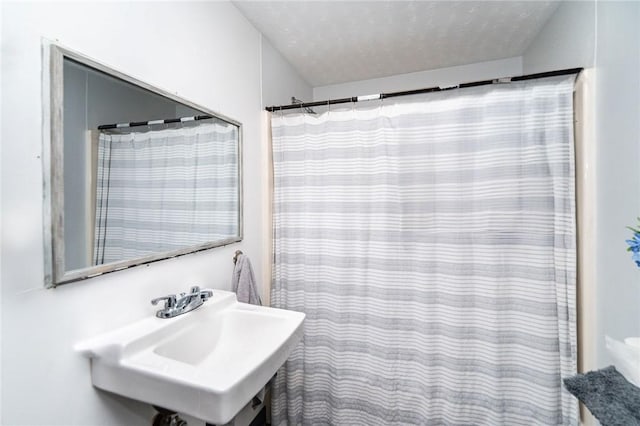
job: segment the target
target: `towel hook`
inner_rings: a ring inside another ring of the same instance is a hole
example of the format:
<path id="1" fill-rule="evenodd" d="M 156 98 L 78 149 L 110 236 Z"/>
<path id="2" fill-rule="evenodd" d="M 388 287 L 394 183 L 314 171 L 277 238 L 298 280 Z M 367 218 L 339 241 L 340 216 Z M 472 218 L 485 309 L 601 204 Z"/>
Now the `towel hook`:
<path id="1" fill-rule="evenodd" d="M 244 253 L 240 250 L 236 250 L 236 251 L 233 257 L 233 263 L 236 264 L 238 256 Z"/>

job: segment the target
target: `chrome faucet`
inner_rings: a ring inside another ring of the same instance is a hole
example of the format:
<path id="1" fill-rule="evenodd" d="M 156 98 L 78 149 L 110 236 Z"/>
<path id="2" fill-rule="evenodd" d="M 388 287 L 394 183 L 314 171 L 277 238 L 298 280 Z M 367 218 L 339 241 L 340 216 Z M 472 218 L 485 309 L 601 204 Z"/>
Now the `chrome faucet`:
<path id="1" fill-rule="evenodd" d="M 165 302 L 164 308 L 157 311 L 155 315 L 159 318 L 171 318 L 192 311 L 200 306 L 214 294 L 209 290 L 202 290 L 197 286 L 193 286 L 188 293 L 180 293 L 178 296 L 174 294 L 153 299 L 151 302 L 154 306 L 159 302 L 164 300 Z"/>

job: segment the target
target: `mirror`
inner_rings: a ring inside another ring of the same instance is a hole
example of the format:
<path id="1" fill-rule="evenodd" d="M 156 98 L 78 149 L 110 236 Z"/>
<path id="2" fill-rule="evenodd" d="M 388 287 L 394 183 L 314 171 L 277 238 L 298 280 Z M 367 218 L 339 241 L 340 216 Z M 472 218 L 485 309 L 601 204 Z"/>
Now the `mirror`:
<path id="1" fill-rule="evenodd" d="M 130 77 L 71 51 L 52 45 L 50 49 L 51 168 L 50 173 L 51 222 L 50 273 L 47 283 L 51 286 L 158 260 L 232 243 L 242 240 L 241 183 L 241 124 L 233 120 Z"/>

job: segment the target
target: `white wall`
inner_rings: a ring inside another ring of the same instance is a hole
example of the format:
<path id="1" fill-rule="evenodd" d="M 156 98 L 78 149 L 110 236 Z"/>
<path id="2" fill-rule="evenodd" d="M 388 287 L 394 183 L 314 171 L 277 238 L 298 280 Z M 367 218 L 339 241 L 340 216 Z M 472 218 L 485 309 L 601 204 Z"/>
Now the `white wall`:
<path id="1" fill-rule="evenodd" d="M 521 75 L 522 71 L 522 57 L 514 57 L 505 59 L 452 67 L 423 71 L 372 79 L 318 87 L 313 88 L 313 99 L 318 101 L 364 95 L 450 85 L 469 82 Z"/>
<path id="2" fill-rule="evenodd" d="M 595 1 L 566 1 L 561 3 L 557 10 L 527 49 L 523 57 L 523 69 L 525 74 L 530 74 L 549 71 L 580 67 L 589 67 L 593 65 L 595 40 L 595 11 L 596 5 Z"/>
<path id="3" fill-rule="evenodd" d="M 2 212 L 1 216 L 2 284 L 2 425 L 149 425 L 151 407 L 93 389 L 89 374 L 89 362 L 74 353 L 72 347 L 77 341 L 152 314 L 155 308 L 148 301 L 153 297 L 187 289 L 190 284 L 226 289 L 230 287 L 233 251 L 240 248 L 253 259 L 257 274 L 261 276 L 263 221 L 259 214 L 262 200 L 260 70 L 260 35 L 230 3 L 207 2 L 193 3 L 116 3 L 12 3 L 2 2 L 2 149 L 1 170 Z M 42 37 L 53 40 L 133 76 L 239 120 L 244 126 L 244 164 L 245 240 L 241 243 L 114 273 L 45 291 L 43 280 L 43 204 L 42 127 L 41 59 Z"/>
<path id="4" fill-rule="evenodd" d="M 604 345 L 604 336 L 608 335 L 617 339 L 632 336 L 640 336 L 640 271 L 631 260 L 624 241 L 632 236 L 625 226 L 634 224 L 640 214 L 640 92 L 640 2 L 597 2 L 597 47 L 595 63 L 595 74 L 597 162 L 596 167 L 597 191 L 596 266 L 597 287 L 596 314 L 598 321 L 597 338 L 598 346 L 597 359 L 600 367 L 612 363 Z"/>
<path id="5" fill-rule="evenodd" d="M 609 335 L 617 339 L 640 335 L 640 272 L 629 258 L 624 240 L 632 236 L 625 226 L 634 224 L 636 216 L 640 215 L 640 173 L 637 166 L 640 159 L 640 45 L 640 3 L 634 2 L 564 2 L 523 56 L 524 73 L 576 67 L 594 67 L 595 83 L 593 89 L 595 98 L 593 127 L 595 131 L 595 171 L 594 183 L 596 224 L 594 238 L 590 243 L 594 245 L 594 302 L 584 314 L 594 320 L 593 334 L 595 358 L 593 368 L 608 366 L 612 361 L 605 347 L 604 336 Z"/>
<path id="6" fill-rule="evenodd" d="M 313 97 L 313 91 L 311 86 L 302 78 L 298 72 L 271 44 L 265 37 L 262 37 L 262 97 L 262 106 L 272 106 L 290 104 L 292 95 L 305 102 L 310 102 Z"/>

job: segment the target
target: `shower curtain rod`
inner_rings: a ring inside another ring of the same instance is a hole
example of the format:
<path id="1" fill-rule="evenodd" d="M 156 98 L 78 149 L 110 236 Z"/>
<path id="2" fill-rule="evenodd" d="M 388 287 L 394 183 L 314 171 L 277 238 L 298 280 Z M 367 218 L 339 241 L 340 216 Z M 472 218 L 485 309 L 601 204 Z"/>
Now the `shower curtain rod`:
<path id="1" fill-rule="evenodd" d="M 209 119 L 215 118 L 210 115 L 199 115 L 197 116 L 165 119 L 144 121 L 140 122 L 119 123 L 113 124 L 101 125 L 96 128 L 99 130 L 103 130 L 121 128 L 126 128 L 140 126 L 145 126 L 159 124 L 165 124 L 176 123 Z"/>
<path id="2" fill-rule="evenodd" d="M 499 83 L 503 83 L 566 75 L 577 74 L 583 70 L 583 68 L 566 69 L 526 75 L 465 83 L 454 85 L 434 87 L 406 91 L 402 91 L 344 98 L 328 100 L 277 106 L 270 106 L 265 108 L 268 112 L 323 106 L 337 104 L 383 99 L 401 96 L 412 95 L 456 89 L 494 84 Z"/>

